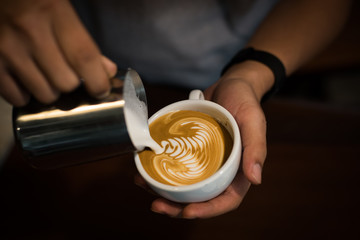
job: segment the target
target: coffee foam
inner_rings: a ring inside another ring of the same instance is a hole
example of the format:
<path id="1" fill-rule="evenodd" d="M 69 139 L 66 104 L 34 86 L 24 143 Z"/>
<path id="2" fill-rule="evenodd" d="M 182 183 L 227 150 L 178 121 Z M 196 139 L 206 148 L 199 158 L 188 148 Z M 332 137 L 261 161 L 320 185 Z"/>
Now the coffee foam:
<path id="1" fill-rule="evenodd" d="M 210 176 L 220 168 L 229 151 L 228 148 L 229 142 L 224 140 L 231 138 L 229 134 L 220 124 L 211 117 L 203 113 L 191 111 L 175 111 L 167 114 L 154 121 L 150 126 L 151 134 L 155 140 L 159 142 L 163 150 L 162 154 L 155 154 L 150 151 L 145 151 L 140 154 L 140 158 L 144 167 L 150 176 L 156 180 L 163 183 L 177 186 L 182 185 L 188 185 L 202 180 Z M 224 130 L 227 134 L 226 138 L 224 135 Z"/>

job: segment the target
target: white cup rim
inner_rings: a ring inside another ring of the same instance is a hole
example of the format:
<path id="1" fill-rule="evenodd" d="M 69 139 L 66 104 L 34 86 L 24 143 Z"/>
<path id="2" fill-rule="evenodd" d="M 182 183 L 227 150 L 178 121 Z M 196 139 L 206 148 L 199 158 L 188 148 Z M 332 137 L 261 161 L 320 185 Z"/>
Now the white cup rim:
<path id="1" fill-rule="evenodd" d="M 206 100 L 196 100 L 188 99 L 177 102 L 171 104 L 161 109 L 153 115 L 149 120 L 149 124 L 156 118 L 165 114 L 172 111 L 181 110 L 192 110 L 190 109 L 184 108 L 184 104 L 186 104 L 186 106 L 195 107 L 197 103 L 206 106 L 216 109 L 217 112 L 221 112 L 221 114 L 225 116 L 230 123 L 230 127 L 232 130 L 233 140 L 233 144 L 232 149 L 239 148 L 240 154 L 232 150 L 229 156 L 225 162 L 214 174 L 207 178 L 199 182 L 192 184 L 188 185 L 176 186 L 168 185 L 157 181 L 150 176 L 143 167 L 140 160 L 139 155 L 135 152 L 135 162 L 139 172 L 144 178 L 148 183 L 158 188 L 171 192 L 185 192 L 195 190 L 207 185 L 211 183 L 224 173 L 229 168 L 234 166 L 234 161 L 238 161 L 237 156 L 241 154 L 242 143 L 241 142 L 240 132 L 236 122 L 234 118 L 225 108 L 220 105 L 210 101 Z"/>

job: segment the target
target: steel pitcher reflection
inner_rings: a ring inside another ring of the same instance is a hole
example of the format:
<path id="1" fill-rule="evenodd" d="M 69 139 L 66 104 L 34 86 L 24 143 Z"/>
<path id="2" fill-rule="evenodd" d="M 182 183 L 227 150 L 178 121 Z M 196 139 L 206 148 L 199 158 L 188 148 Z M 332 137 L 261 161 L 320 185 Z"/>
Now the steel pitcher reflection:
<path id="1" fill-rule="evenodd" d="M 129 95 L 136 96 L 137 100 L 147 105 L 145 90 L 139 75 L 132 69 L 120 71 L 111 81 L 112 87 L 110 95 L 104 99 L 100 100 L 95 99 L 89 96 L 83 86 L 71 93 L 62 95 L 54 104 L 48 105 L 42 105 L 35 101 L 31 101 L 27 106 L 20 108 L 14 108 L 13 113 L 13 127 L 15 138 L 17 142 L 30 164 L 36 168 L 45 169 L 51 169 L 80 164 L 108 158 L 139 150 L 142 147 L 137 146 L 132 142 L 125 118 L 125 107 L 129 101 L 132 101 L 126 92 L 135 91 Z"/>

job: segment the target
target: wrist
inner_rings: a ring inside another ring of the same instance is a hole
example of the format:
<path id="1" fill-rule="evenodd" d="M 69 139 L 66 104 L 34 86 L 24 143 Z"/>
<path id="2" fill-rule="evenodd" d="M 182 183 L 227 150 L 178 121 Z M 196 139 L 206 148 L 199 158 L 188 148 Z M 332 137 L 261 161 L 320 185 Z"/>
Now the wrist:
<path id="1" fill-rule="evenodd" d="M 262 97 L 273 87 L 275 79 L 273 73 L 270 68 L 263 64 L 259 62 L 252 60 L 247 60 L 233 65 L 224 73 L 223 78 L 226 79 L 237 79 L 241 81 L 245 82 L 250 85 L 254 92 L 258 100 L 261 101 Z"/>
<path id="2" fill-rule="evenodd" d="M 284 81 L 286 77 L 286 71 L 284 66 L 281 60 L 276 56 L 269 52 L 254 49 L 253 47 L 248 47 L 238 52 L 224 68 L 222 72 L 222 76 L 230 68 L 234 65 L 246 61 L 250 60 L 255 61 L 262 64 L 268 68 L 272 72 L 274 76 L 273 81 L 273 85 L 271 89 L 263 95 L 261 101 L 267 100 L 269 98 L 277 92 Z"/>

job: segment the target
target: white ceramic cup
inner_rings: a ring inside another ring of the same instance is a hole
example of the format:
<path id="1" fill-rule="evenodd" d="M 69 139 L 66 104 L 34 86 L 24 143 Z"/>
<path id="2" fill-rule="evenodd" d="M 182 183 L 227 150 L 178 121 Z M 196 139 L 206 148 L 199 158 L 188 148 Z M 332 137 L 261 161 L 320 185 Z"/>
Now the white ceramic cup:
<path id="1" fill-rule="evenodd" d="M 238 126 L 232 115 L 224 108 L 218 104 L 210 101 L 204 100 L 204 94 L 199 90 L 193 90 L 190 94 L 189 99 L 173 103 L 163 108 L 154 114 L 149 120 L 150 123 L 159 117 L 167 113 L 178 110 L 191 110 L 205 113 L 213 117 L 225 127 L 233 138 L 233 144 L 231 152 L 228 158 L 219 170 L 209 177 L 199 182 L 190 185 L 178 186 L 166 185 L 155 180 L 146 172 L 141 163 L 138 153 L 135 153 L 135 163 L 138 170 L 149 186 L 157 193 L 163 197 L 176 202 L 188 203 L 189 202 L 202 202 L 214 198 L 224 191 L 230 184 L 234 178 L 238 170 L 240 163 L 242 149 L 240 133 Z"/>

